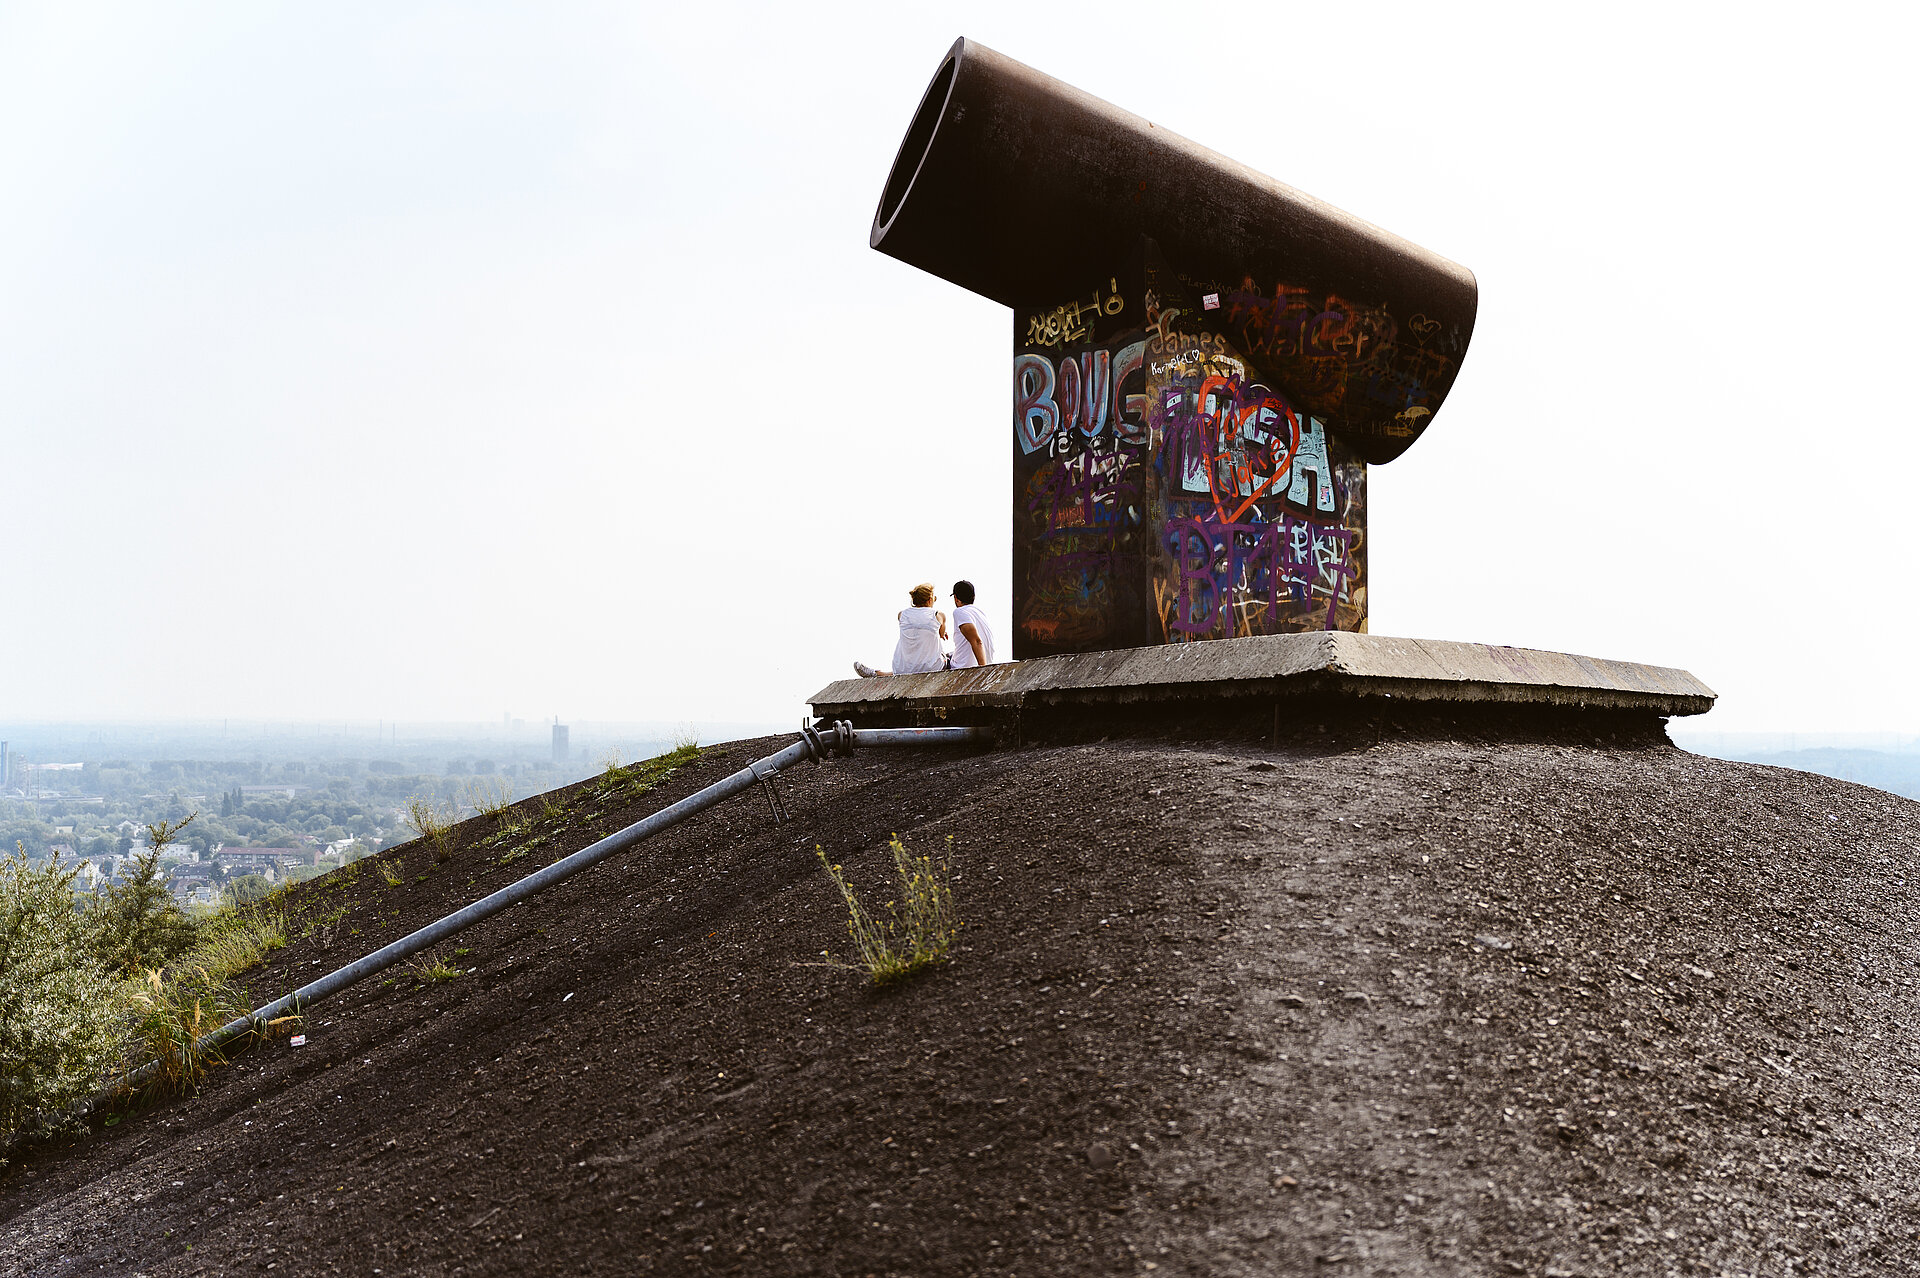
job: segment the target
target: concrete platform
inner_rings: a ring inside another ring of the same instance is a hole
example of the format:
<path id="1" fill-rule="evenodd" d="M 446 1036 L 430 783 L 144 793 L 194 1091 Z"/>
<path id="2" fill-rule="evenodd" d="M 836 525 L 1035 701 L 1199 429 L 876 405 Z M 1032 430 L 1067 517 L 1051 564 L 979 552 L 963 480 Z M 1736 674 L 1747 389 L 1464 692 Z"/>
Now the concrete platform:
<path id="1" fill-rule="evenodd" d="M 1706 713 L 1717 698 L 1713 691 L 1685 670 L 1530 649 L 1338 632 L 1310 632 L 1057 656 L 958 671 L 837 681 L 810 697 L 814 715 L 870 727 L 1017 721 L 1023 712 L 1117 705 L 1235 703 L 1235 708 L 1300 698 L 1365 701 L 1390 698 L 1410 702 L 1533 704 L 1567 709 L 1627 710 L 1674 716 Z"/>

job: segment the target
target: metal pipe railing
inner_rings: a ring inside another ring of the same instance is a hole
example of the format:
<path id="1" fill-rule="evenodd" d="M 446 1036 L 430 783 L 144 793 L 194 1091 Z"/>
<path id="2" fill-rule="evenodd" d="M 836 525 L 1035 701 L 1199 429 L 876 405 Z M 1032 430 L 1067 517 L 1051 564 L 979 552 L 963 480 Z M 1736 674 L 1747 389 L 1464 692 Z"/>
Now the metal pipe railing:
<path id="1" fill-rule="evenodd" d="M 208 1033 L 195 1042 L 195 1052 L 207 1052 L 287 1014 L 302 1014 L 309 1006 L 333 995 L 623 851 L 668 828 L 764 781 L 794 764 L 848 754 L 860 746 L 969 744 L 993 739 L 991 728 L 856 729 L 842 721 L 822 726 L 802 726 L 802 739 L 651 815 L 422 928 Z M 150 1062 L 124 1076 L 114 1091 L 141 1086 L 158 1072 L 159 1062 Z"/>

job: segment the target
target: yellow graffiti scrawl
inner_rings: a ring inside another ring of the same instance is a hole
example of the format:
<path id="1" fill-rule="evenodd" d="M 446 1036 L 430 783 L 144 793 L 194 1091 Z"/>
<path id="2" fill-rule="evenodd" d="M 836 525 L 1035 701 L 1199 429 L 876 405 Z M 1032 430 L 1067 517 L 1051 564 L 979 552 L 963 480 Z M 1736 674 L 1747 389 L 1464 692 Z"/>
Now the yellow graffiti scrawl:
<path id="1" fill-rule="evenodd" d="M 1111 316 L 1122 313 L 1125 304 L 1117 289 L 1117 280 L 1110 278 L 1108 295 L 1103 300 L 1099 289 L 1093 291 L 1090 304 L 1074 300 L 1051 311 L 1030 316 L 1025 342 L 1029 346 L 1050 346 L 1082 340 L 1090 334 L 1086 317 Z"/>

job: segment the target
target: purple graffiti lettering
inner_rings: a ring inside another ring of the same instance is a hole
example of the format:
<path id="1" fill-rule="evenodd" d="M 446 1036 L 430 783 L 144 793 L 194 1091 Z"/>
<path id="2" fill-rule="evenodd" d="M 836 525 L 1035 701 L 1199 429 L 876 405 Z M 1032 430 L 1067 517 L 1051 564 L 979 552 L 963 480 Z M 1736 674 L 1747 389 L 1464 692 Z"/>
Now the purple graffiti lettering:
<path id="1" fill-rule="evenodd" d="M 1029 512 L 1044 519 L 1043 536 L 1061 529 L 1076 529 L 1119 522 L 1137 523 L 1141 485 L 1128 471 L 1137 472 L 1137 458 L 1124 453 L 1086 452 L 1058 461 L 1035 477 L 1030 493 Z"/>
<path id="2" fill-rule="evenodd" d="M 1175 616 L 1171 623 L 1171 629 L 1186 635 L 1205 635 L 1216 627 L 1222 593 L 1216 581 L 1212 538 L 1203 520 L 1195 518 L 1172 522 L 1167 538 L 1168 548 L 1173 554 L 1178 585 Z"/>
<path id="3" fill-rule="evenodd" d="M 1265 602 L 1269 616 L 1277 615 L 1282 599 L 1304 606 L 1319 592 L 1327 594 L 1326 629 L 1335 629 L 1337 607 L 1353 575 L 1351 530 L 1282 512 L 1279 521 L 1224 523 L 1203 509 L 1202 514 L 1169 520 L 1166 542 L 1178 584 L 1176 608 L 1168 628 L 1190 638 L 1210 635 L 1226 621 L 1235 602 Z"/>

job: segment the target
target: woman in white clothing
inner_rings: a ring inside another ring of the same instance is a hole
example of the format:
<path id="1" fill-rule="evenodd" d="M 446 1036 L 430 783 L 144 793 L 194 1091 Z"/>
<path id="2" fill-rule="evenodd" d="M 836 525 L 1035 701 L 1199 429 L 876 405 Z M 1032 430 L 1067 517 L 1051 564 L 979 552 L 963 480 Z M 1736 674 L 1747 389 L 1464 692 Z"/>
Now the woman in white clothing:
<path id="1" fill-rule="evenodd" d="M 947 668 L 948 659 L 941 644 L 948 638 L 945 614 L 932 608 L 935 592 L 932 583 L 921 583 L 910 590 L 911 606 L 898 614 L 899 634 L 891 670 L 876 670 L 856 661 L 853 666 L 862 678 L 939 671 Z"/>

